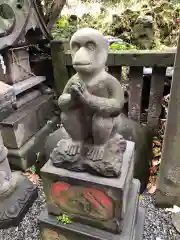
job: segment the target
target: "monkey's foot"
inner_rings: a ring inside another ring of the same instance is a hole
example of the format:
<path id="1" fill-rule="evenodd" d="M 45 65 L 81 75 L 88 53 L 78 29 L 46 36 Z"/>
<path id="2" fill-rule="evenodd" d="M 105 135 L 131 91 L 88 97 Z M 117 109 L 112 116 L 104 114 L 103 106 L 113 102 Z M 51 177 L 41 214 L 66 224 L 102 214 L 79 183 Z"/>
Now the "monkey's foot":
<path id="1" fill-rule="evenodd" d="M 50 155 L 50 158 L 54 166 L 59 167 L 65 168 L 71 170 L 78 171 L 82 171 L 83 167 L 80 165 L 83 165 L 79 162 L 81 162 L 80 148 L 81 150 L 81 143 L 79 142 L 75 142 L 71 139 L 63 139 L 59 141 L 56 147 L 55 147 Z"/>
<path id="2" fill-rule="evenodd" d="M 107 177 L 117 177 L 120 175 L 123 158 L 123 154 L 126 148 L 126 142 L 122 137 L 121 135 L 117 134 L 111 139 L 110 139 L 108 143 L 104 146 L 91 146 L 86 156 L 84 164 L 86 168 L 86 170 L 90 172 L 94 172 L 96 174 Z"/>
<path id="3" fill-rule="evenodd" d="M 105 147 L 106 146 L 102 145 L 100 146 L 92 146 L 88 152 L 87 154 L 87 158 L 93 161 L 97 161 L 102 160 L 104 155 Z"/>
<path id="4" fill-rule="evenodd" d="M 74 156 L 78 154 L 80 154 L 80 152 L 81 144 L 78 142 L 77 142 L 72 141 L 68 143 L 66 147 L 66 151 L 65 149 L 66 154 L 70 156 Z"/>

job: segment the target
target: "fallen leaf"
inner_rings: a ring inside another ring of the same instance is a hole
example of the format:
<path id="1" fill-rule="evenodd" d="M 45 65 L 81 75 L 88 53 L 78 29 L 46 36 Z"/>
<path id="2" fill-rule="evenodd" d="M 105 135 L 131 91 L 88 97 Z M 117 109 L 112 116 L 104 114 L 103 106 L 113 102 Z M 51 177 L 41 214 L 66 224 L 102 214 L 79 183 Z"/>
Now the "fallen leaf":
<path id="1" fill-rule="evenodd" d="M 156 190 L 156 185 L 152 184 L 151 186 L 150 183 L 148 188 L 147 186 L 147 190 L 149 194 L 154 194 Z"/>
<path id="2" fill-rule="evenodd" d="M 152 166 L 156 166 L 160 164 L 161 160 L 162 159 L 157 160 L 159 159 L 152 159 Z"/>
<path id="3" fill-rule="evenodd" d="M 37 185 L 38 184 L 40 179 L 38 175 L 34 173 L 24 173 L 25 177 L 26 175 L 27 177 L 33 184 Z"/>
<path id="4" fill-rule="evenodd" d="M 143 198 L 143 196 L 141 195 L 139 195 L 139 200 L 142 200 Z"/>

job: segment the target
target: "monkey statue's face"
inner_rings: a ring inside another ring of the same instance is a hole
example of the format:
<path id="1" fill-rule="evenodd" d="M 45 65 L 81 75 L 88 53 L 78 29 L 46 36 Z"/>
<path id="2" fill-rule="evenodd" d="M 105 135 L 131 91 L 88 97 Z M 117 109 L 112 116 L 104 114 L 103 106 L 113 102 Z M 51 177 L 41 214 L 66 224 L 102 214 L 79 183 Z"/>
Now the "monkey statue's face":
<path id="1" fill-rule="evenodd" d="M 70 46 L 73 66 L 76 71 L 82 73 L 82 74 L 89 73 L 91 74 L 96 73 L 100 71 L 105 68 L 105 66 L 108 54 L 108 45 L 107 41 L 101 33 L 94 29 L 88 28 L 84 28 L 79 30 L 72 36 L 70 43 Z"/>

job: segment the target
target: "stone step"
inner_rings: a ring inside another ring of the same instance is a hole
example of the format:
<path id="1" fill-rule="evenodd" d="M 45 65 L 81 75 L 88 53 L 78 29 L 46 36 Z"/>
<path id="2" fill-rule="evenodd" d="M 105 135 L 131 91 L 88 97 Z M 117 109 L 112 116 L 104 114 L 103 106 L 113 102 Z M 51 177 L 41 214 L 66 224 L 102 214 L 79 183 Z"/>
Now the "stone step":
<path id="1" fill-rule="evenodd" d="M 18 149 L 24 145 L 30 138 L 54 116 L 53 109 L 52 95 L 43 95 L 36 98 L 24 105 L 15 112 L 1 122 L 0 123 L 2 135 L 4 143 L 4 144 L 7 148 Z"/>
<path id="2" fill-rule="evenodd" d="M 139 231 L 139 229 L 143 229 L 144 222 L 141 220 L 144 219 L 144 211 L 138 207 L 139 194 L 140 184 L 138 180 L 134 179 L 133 178 L 133 182 L 130 193 L 127 207 L 127 211 L 124 220 L 123 228 L 121 234 L 115 234 L 108 232 L 92 227 L 82 224 L 73 222 L 69 224 L 64 224 L 56 220 L 56 216 L 50 215 L 46 209 L 42 212 L 39 218 L 41 235 L 42 240 L 49 240 L 53 235 L 54 239 L 73 240 L 90 240 L 88 239 L 95 240 L 142 240 L 142 231 Z M 135 224 L 137 220 L 138 224 Z M 135 239 L 135 235 L 137 236 Z M 135 227 L 135 232 L 134 230 Z M 137 215 L 137 219 L 136 218 Z"/>
<path id="3" fill-rule="evenodd" d="M 70 217 L 81 223 L 97 227 L 101 229 L 116 233 L 120 233 L 122 229 L 121 219 L 123 219 L 126 212 L 129 189 L 131 185 L 133 177 L 134 161 L 134 143 L 127 140 L 127 147 L 123 156 L 122 167 L 122 172 L 119 178 L 108 178 L 97 176 L 84 172 L 74 172 L 64 169 L 55 167 L 50 160 L 41 168 L 41 176 L 43 181 L 45 196 L 46 194 L 48 212 L 57 215 L 61 215 L 64 211 L 68 213 Z M 83 209 L 80 204 L 73 205 L 70 203 L 74 198 L 78 199 L 78 202 L 83 202 L 87 206 L 89 205 L 88 209 Z M 66 189 L 70 195 L 64 200 L 63 193 Z M 93 211 L 88 211 L 89 207 Z"/>
<path id="4" fill-rule="evenodd" d="M 60 121 L 59 117 L 53 117 L 49 122 L 34 135 L 19 149 L 8 149 L 8 158 L 12 168 L 18 169 L 25 170 L 36 163 L 37 158 L 37 154 L 43 151 L 44 149 L 45 142 L 48 135 L 54 131 L 57 127 L 57 125 Z"/>
<path id="5" fill-rule="evenodd" d="M 135 236 L 135 240 L 143 240 L 144 225 L 145 221 L 145 212 L 146 212 L 144 208 L 140 207 L 138 208 L 137 217 L 136 229 Z"/>
<path id="6" fill-rule="evenodd" d="M 16 95 L 17 95 L 31 88 L 36 86 L 37 85 L 38 85 L 46 80 L 46 77 L 44 76 L 33 76 L 29 78 L 20 82 L 18 82 L 14 84 L 13 83 L 13 87 L 15 94 Z"/>
<path id="7" fill-rule="evenodd" d="M 38 97 L 42 95 L 41 91 L 37 89 L 37 90 L 32 89 L 29 91 L 24 93 L 24 94 L 17 96 L 17 97 L 16 101 L 14 105 L 16 108 L 17 109 L 18 109 L 29 102 Z"/>

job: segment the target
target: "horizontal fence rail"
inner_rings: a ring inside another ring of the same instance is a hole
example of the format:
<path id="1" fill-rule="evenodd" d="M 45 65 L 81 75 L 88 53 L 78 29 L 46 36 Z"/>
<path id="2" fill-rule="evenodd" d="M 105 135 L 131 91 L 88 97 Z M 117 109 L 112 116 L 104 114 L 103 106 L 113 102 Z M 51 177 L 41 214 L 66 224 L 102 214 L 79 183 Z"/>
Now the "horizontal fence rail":
<path id="1" fill-rule="evenodd" d="M 112 52 L 110 51 L 108 55 L 107 66 L 142 66 L 146 67 L 161 66 L 173 66 L 174 61 L 175 57 L 176 49 L 172 49 L 174 50 L 164 51 L 153 51 L 155 50 L 150 51 L 138 50 L 140 51 L 135 50 L 131 50 L 118 52 Z M 72 65 L 72 61 L 70 53 L 70 51 L 65 52 L 66 63 L 67 67 Z"/>

